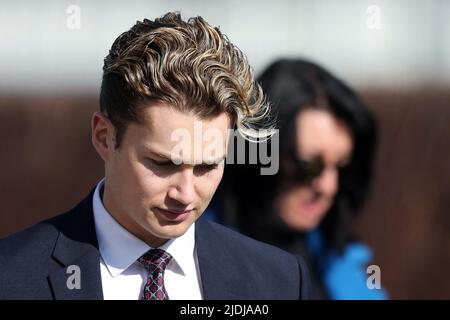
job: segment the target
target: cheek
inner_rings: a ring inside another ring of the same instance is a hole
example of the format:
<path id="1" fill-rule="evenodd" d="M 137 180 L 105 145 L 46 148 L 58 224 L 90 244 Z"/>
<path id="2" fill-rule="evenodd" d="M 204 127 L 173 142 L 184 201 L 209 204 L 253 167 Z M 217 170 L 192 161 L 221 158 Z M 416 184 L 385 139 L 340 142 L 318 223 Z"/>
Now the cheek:
<path id="1" fill-rule="evenodd" d="M 154 205 L 163 203 L 166 199 L 168 195 L 170 187 L 170 183 L 169 178 L 165 178 L 149 173 L 146 177 L 142 178 L 141 183 L 141 187 L 142 197 L 148 201 L 153 203 Z"/>
<path id="2" fill-rule="evenodd" d="M 197 183 L 197 187 L 196 189 L 198 196 L 202 199 L 207 199 L 211 198 L 214 194 L 220 182 L 223 175 L 223 168 L 211 172 L 202 177 L 200 177 Z"/>
<path id="3" fill-rule="evenodd" d="M 164 192 L 167 188 L 168 180 L 167 178 L 160 177 L 147 168 L 139 162 L 136 162 L 131 164 L 127 171 L 123 173 L 124 177 L 125 185 L 127 192 L 132 198 L 147 199 L 151 199 L 159 197 L 164 197 Z"/>

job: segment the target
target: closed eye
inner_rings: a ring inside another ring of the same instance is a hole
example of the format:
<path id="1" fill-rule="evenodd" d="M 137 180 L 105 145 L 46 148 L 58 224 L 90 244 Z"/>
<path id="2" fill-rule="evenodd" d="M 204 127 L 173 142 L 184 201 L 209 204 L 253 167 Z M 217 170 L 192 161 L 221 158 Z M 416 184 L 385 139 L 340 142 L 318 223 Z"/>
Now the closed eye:
<path id="1" fill-rule="evenodd" d="M 180 166 L 180 164 L 176 164 L 174 163 L 170 160 L 157 160 L 150 158 L 145 158 L 146 160 L 154 170 L 163 171 L 168 173 L 174 170 Z M 194 168 L 194 173 L 199 174 L 204 174 L 212 171 L 218 168 L 220 164 L 218 163 L 212 163 L 210 164 L 203 164 L 195 165 Z"/>
<path id="2" fill-rule="evenodd" d="M 173 165 L 175 164 L 171 161 L 159 161 L 152 159 L 149 158 L 149 159 L 152 163 L 157 165 L 160 166 L 166 166 Z"/>
<path id="3" fill-rule="evenodd" d="M 203 165 L 199 165 L 195 166 L 197 169 L 202 170 L 209 171 L 215 169 L 220 165 L 218 164 L 201 164 Z"/>
<path id="4" fill-rule="evenodd" d="M 170 160 L 157 160 L 150 158 L 145 158 L 145 159 L 152 167 L 159 168 L 163 168 L 167 169 L 177 167 L 178 165 L 174 163 Z"/>
<path id="5" fill-rule="evenodd" d="M 219 164 L 215 163 L 216 164 L 206 164 L 196 165 L 194 168 L 194 174 L 199 175 L 203 175 L 207 174 L 211 172 L 219 167 Z"/>

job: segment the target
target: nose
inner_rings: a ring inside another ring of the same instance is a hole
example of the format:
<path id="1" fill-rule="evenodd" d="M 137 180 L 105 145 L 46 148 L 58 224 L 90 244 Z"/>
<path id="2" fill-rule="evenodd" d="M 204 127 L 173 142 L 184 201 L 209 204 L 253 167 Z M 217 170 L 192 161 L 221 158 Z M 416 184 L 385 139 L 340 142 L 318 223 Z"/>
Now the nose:
<path id="1" fill-rule="evenodd" d="M 332 197 L 336 194 L 338 187 L 339 172 L 336 167 L 332 166 L 327 166 L 323 171 L 320 176 L 313 180 L 312 186 L 323 195 L 328 197 Z"/>
<path id="2" fill-rule="evenodd" d="M 195 192 L 194 187 L 194 176 L 192 168 L 186 168 L 173 176 L 173 182 L 169 188 L 168 195 L 171 199 L 175 200 L 184 206 L 188 206 L 190 204 L 194 201 Z"/>

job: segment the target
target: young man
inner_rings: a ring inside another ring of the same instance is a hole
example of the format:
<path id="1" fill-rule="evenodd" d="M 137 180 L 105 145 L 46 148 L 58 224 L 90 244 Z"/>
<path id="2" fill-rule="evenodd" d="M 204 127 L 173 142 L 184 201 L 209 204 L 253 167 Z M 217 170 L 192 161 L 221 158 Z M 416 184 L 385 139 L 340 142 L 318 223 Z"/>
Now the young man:
<path id="1" fill-rule="evenodd" d="M 236 126 L 244 132 L 249 128 L 258 129 L 258 120 L 264 120 L 267 109 L 260 87 L 254 82 L 251 70 L 244 56 L 217 28 L 213 28 L 200 17 L 184 21 L 174 12 L 153 21 L 143 20 L 117 38 L 105 60 L 99 109 L 92 117 L 92 143 L 105 164 L 105 177 L 81 203 L 70 211 L 0 241 L 0 298 L 25 299 L 296 299 L 308 296 L 308 281 L 304 264 L 301 258 L 243 236 L 224 227 L 199 218 L 209 203 L 222 177 L 227 146 L 227 131 Z"/>

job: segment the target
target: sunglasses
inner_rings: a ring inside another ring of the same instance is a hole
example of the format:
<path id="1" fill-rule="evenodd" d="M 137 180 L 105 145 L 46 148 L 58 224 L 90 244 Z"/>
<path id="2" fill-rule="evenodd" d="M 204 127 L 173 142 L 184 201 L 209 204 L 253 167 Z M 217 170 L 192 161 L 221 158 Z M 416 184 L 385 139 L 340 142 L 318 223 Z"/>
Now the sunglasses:
<path id="1" fill-rule="evenodd" d="M 289 155 L 285 158 L 284 165 L 284 169 L 286 176 L 290 179 L 299 183 L 306 184 L 310 184 L 311 182 L 322 174 L 326 167 L 326 165 L 322 157 L 320 156 L 315 157 L 311 160 L 301 159 L 293 155 Z M 338 170 L 340 174 L 345 171 L 348 167 L 348 165 L 335 165 L 336 169 Z"/>

